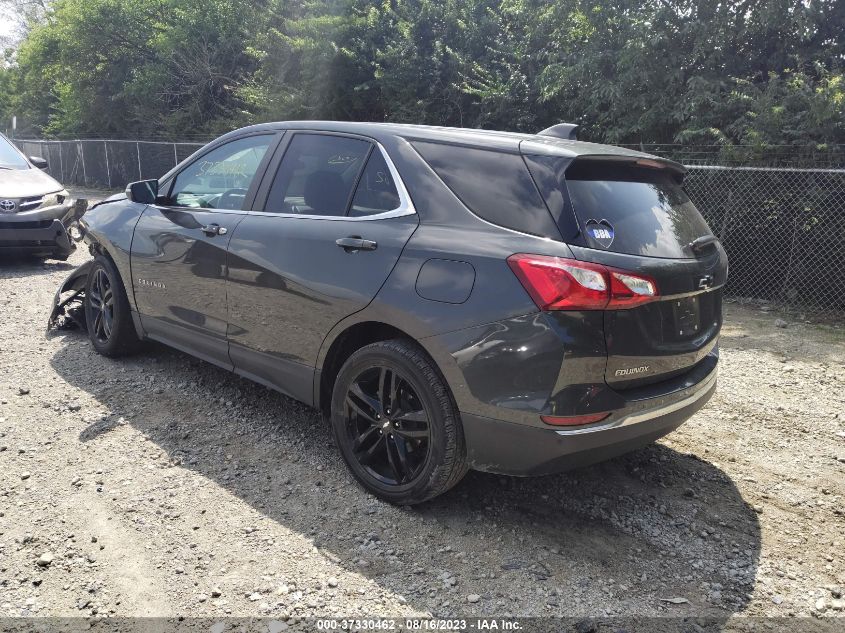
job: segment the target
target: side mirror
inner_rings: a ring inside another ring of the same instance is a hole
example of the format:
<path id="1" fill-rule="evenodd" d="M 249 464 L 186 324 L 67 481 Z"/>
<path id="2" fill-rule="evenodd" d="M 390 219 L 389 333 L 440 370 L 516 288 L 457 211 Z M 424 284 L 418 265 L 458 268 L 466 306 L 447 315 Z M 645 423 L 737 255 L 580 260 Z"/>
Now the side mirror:
<path id="1" fill-rule="evenodd" d="M 158 186 L 159 184 L 157 180 L 146 180 L 131 183 L 127 186 L 125 192 L 128 199 L 134 202 L 144 204 L 153 204 L 158 196 Z"/>
<path id="2" fill-rule="evenodd" d="M 42 157 L 34 156 L 30 156 L 29 160 L 34 167 L 44 170 L 48 168 L 48 161 Z"/>

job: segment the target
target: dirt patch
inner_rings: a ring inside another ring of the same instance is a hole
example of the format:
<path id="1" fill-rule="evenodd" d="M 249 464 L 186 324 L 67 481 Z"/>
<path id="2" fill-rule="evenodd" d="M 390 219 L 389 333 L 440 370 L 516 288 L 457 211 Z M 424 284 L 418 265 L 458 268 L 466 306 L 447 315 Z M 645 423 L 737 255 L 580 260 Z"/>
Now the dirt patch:
<path id="1" fill-rule="evenodd" d="M 845 471 L 845 343 L 828 330 L 799 322 L 776 327 L 776 315 L 732 305 L 727 306 L 719 390 L 711 403 L 683 427 L 653 446 L 607 463 L 557 476 L 517 479 L 473 473 L 447 495 L 413 510 L 376 501 L 353 483 L 317 413 L 287 398 L 183 354 L 153 345 L 134 358 L 114 362 L 95 355 L 82 332 L 43 335 L 50 300 L 60 280 L 88 254 L 76 253 L 69 264 L 1 264 L 0 273 L 0 615 L 271 615 L 275 617 L 323 615 L 669 615 L 726 617 L 734 614 L 843 616 Z"/>

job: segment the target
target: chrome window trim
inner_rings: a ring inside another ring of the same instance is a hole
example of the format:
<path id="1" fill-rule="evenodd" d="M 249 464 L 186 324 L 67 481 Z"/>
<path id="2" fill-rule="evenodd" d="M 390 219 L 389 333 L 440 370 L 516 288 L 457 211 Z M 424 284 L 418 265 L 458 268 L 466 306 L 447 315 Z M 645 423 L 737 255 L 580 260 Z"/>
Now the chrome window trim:
<path id="1" fill-rule="evenodd" d="M 250 210 L 236 209 L 207 208 L 201 207 L 175 206 L 169 206 L 153 203 L 146 206 L 148 206 L 156 208 L 160 210 L 165 210 L 178 211 L 192 213 L 200 212 L 205 213 L 216 213 L 230 215 L 250 215 Z"/>
<path id="2" fill-rule="evenodd" d="M 369 139 L 379 150 L 387 165 L 396 186 L 400 201 L 399 207 L 390 211 L 364 216 L 350 216 L 346 215 L 338 216 L 307 214 L 300 214 L 252 210 L 250 214 L 275 217 L 341 221 L 371 221 L 412 215 L 416 215 L 416 210 L 405 185 L 393 161 L 380 142 Z M 307 130 L 301 133 L 309 133 Z"/>

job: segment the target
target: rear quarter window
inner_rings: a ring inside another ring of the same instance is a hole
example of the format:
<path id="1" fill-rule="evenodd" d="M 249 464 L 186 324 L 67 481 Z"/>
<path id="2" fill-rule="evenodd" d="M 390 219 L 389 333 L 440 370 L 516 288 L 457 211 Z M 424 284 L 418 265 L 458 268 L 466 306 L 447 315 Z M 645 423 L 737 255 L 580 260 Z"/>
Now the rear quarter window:
<path id="1" fill-rule="evenodd" d="M 350 210 L 349 215 L 355 217 L 379 214 L 395 210 L 400 206 L 401 201 L 390 171 L 382 153 L 377 148 L 372 151 L 362 174 L 359 179 Z"/>
<path id="2" fill-rule="evenodd" d="M 455 195 L 476 215 L 494 224 L 529 234 L 560 240 L 560 233 L 536 187 L 521 155 L 438 143 L 415 141 L 412 145 Z"/>

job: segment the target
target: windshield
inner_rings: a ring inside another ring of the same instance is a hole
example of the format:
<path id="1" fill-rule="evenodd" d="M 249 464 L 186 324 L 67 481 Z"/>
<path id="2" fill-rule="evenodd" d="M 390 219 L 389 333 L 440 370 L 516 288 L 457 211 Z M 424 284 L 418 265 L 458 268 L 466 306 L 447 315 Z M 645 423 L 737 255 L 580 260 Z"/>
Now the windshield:
<path id="1" fill-rule="evenodd" d="M 29 165 L 19 151 L 5 138 L 0 135 L 0 168 L 13 169 L 28 169 Z"/>

